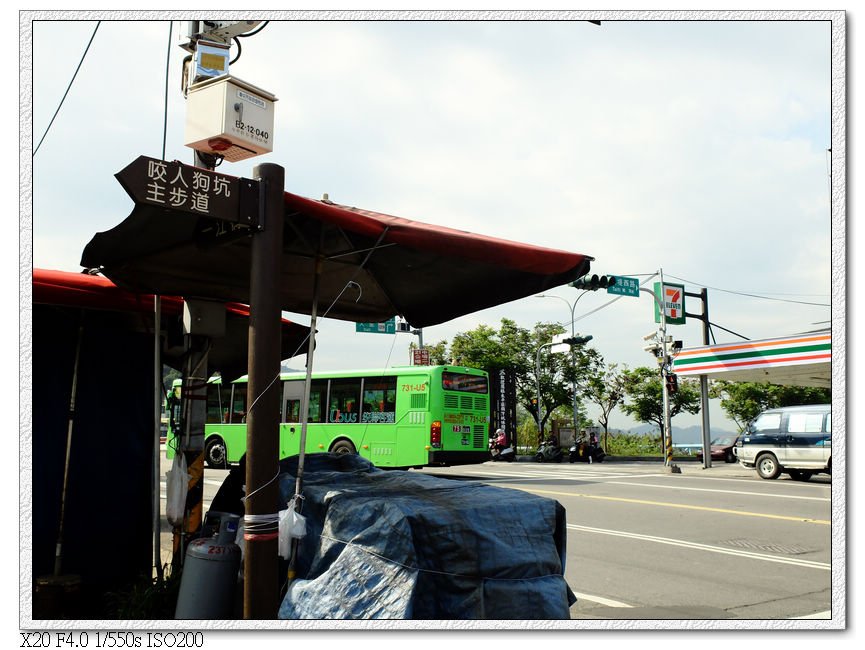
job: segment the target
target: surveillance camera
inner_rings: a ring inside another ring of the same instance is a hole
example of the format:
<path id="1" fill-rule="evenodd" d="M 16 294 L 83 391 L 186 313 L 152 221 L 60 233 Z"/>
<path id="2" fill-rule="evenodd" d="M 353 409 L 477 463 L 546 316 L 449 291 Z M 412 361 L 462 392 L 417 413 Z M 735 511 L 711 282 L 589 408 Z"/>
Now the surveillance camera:
<path id="1" fill-rule="evenodd" d="M 225 43 L 230 43 L 231 39 L 249 32 L 262 23 L 262 21 L 243 20 L 245 21 L 200 21 L 200 35 L 205 38 L 214 40 Z"/>
<path id="2" fill-rule="evenodd" d="M 643 335 L 643 340 L 647 341 L 656 338 L 657 334 L 657 332 L 652 332 L 648 334 L 644 336 Z"/>

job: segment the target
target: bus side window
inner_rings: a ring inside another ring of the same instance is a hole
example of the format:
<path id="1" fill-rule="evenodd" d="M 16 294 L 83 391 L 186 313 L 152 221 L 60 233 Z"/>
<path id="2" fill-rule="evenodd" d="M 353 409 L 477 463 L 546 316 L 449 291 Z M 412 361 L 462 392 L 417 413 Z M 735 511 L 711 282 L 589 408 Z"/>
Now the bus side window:
<path id="1" fill-rule="evenodd" d="M 300 411 L 301 399 L 289 399 L 285 401 L 285 413 L 283 422 L 294 423 L 300 423 Z"/>
<path id="2" fill-rule="evenodd" d="M 331 423 L 359 423 L 358 406 L 360 395 L 360 378 L 331 380 L 329 411 L 327 421 Z"/>
<path id="3" fill-rule="evenodd" d="M 314 379 L 311 383 L 310 399 L 308 421 L 311 423 L 322 423 L 326 421 L 325 417 L 328 383 L 328 379 Z"/>
<path id="4" fill-rule="evenodd" d="M 369 377 L 364 379 L 363 404 L 363 411 L 361 417 L 363 423 L 395 423 L 396 381 L 395 375 L 390 377 Z"/>
<path id="5" fill-rule="evenodd" d="M 220 423 L 224 422 L 224 408 L 227 408 L 228 396 L 230 392 L 230 386 L 224 386 L 220 383 L 209 383 L 206 390 L 207 398 L 206 415 L 205 422 L 209 424 L 214 423 Z"/>
<path id="6" fill-rule="evenodd" d="M 229 423 L 236 424 L 245 423 L 246 415 L 247 384 L 233 384 L 231 404 L 231 411 L 229 414 Z"/>

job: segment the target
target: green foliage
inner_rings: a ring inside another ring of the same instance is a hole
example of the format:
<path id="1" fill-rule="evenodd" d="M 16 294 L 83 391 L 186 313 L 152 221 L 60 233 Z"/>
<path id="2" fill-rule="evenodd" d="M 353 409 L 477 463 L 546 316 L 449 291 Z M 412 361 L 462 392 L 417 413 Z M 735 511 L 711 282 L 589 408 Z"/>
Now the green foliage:
<path id="1" fill-rule="evenodd" d="M 619 433 L 614 435 L 609 435 L 607 439 L 608 441 L 604 448 L 607 453 L 613 456 L 663 456 L 663 449 L 660 434 L 650 435 L 629 434 L 625 433 Z"/>
<path id="2" fill-rule="evenodd" d="M 792 386 L 784 386 L 761 383 L 743 382 L 713 381 L 709 393 L 711 397 L 721 399 L 721 406 L 729 417 L 736 423 L 740 432 L 744 430 L 748 423 L 763 411 L 770 408 L 814 404 L 822 404 L 831 402 L 831 389 L 823 388 Z"/>
<path id="3" fill-rule="evenodd" d="M 663 399 L 663 391 L 659 370 L 645 367 L 641 367 L 623 371 L 625 396 L 627 400 L 621 407 L 624 412 L 641 422 L 656 424 L 662 432 L 664 428 Z M 678 383 L 678 391 L 670 395 L 670 418 L 684 411 L 695 415 L 700 409 L 700 394 L 699 385 L 695 380 L 680 379 Z"/>
<path id="4" fill-rule="evenodd" d="M 451 343 L 449 356 L 454 364 L 487 369 L 491 371 L 506 368 L 515 371 L 517 402 L 543 429 L 557 407 L 569 407 L 569 414 L 573 411 L 572 381 L 576 384 L 578 393 L 582 391 L 589 377 L 597 373 L 602 360 L 597 351 L 580 346 L 571 353 L 550 353 L 548 346 L 539 351 L 542 345 L 550 343 L 555 335 L 565 333 L 564 327 L 557 323 L 537 323 L 533 329 L 521 328 L 511 319 L 503 319 L 498 330 L 485 324 L 467 332 L 458 333 Z M 535 402 L 540 390 L 540 409 Z M 540 376 L 536 371 L 540 364 Z"/>

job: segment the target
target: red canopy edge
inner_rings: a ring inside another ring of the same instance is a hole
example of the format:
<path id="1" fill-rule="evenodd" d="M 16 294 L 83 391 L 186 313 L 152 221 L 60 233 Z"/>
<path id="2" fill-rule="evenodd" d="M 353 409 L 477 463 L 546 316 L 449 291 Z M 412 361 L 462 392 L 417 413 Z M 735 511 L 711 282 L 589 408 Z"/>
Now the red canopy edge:
<path id="1" fill-rule="evenodd" d="M 63 271 L 33 268 L 33 292 L 32 299 L 34 304 L 47 304 L 117 311 L 153 313 L 154 305 L 154 294 L 141 294 L 119 288 L 109 279 L 101 276 Z M 162 296 L 162 311 L 167 314 L 180 314 L 183 307 L 183 299 L 176 296 Z M 249 306 L 234 302 L 225 303 L 227 312 L 238 316 L 249 317 Z M 293 324 L 293 322 L 283 318 L 283 324 Z"/>
<path id="2" fill-rule="evenodd" d="M 566 273 L 592 257 L 585 255 L 516 242 L 411 220 L 381 213 L 310 199 L 285 192 L 284 202 L 287 209 L 310 214 L 321 220 L 352 232 L 378 239 L 387 227 L 384 241 L 419 249 L 433 251 L 452 256 L 456 253 L 470 260 L 506 266 L 517 270 L 544 275 Z"/>

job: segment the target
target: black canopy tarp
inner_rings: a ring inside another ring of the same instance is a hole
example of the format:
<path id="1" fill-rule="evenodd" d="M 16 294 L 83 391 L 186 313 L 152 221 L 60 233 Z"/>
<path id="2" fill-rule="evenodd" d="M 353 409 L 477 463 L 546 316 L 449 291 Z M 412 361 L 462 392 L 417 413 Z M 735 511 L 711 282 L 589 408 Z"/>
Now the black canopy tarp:
<path id="1" fill-rule="evenodd" d="M 330 306 L 328 317 L 363 322 L 380 322 L 398 314 L 416 327 L 438 324 L 462 315 L 524 297 L 571 281 L 587 273 L 592 257 L 465 232 L 285 193 L 284 198 L 284 230 L 280 278 L 274 280 L 282 310 L 309 314 L 316 259 L 323 260 L 319 282 L 319 304 Z M 83 251 L 81 263 L 85 268 L 96 268 L 120 286 L 153 293 L 249 303 L 250 237 L 242 235 L 220 239 L 212 237 L 213 221 L 205 217 L 138 202 L 130 216 L 112 230 L 96 234 Z M 346 290 L 350 280 L 357 284 Z"/>

